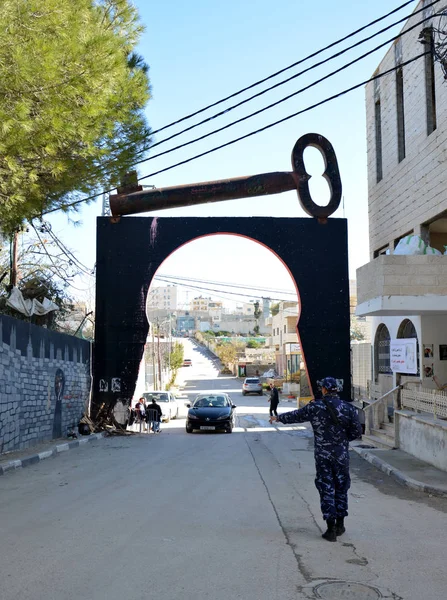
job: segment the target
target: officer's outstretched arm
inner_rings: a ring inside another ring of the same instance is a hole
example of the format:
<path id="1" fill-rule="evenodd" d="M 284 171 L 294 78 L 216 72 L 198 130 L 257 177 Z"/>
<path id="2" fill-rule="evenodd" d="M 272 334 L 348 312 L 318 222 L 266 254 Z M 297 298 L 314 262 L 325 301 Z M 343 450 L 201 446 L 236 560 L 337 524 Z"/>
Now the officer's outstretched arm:
<path id="1" fill-rule="evenodd" d="M 279 415 L 277 420 L 283 424 L 296 423 L 301 423 L 305 422 L 310 421 L 310 405 L 308 404 L 302 408 L 297 410 L 292 411 Z"/>

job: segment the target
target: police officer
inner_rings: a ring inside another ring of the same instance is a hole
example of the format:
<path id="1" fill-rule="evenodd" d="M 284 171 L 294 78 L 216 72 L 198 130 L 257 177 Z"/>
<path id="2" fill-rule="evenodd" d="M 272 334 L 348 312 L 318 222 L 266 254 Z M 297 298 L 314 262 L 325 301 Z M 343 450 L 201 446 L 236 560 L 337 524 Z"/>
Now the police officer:
<path id="1" fill-rule="evenodd" d="M 332 377 L 325 377 L 319 384 L 322 393 L 322 397 L 311 402 L 300 409 L 285 413 L 279 416 L 270 418 L 270 424 L 277 421 L 284 424 L 310 422 L 314 432 L 314 449 L 316 468 L 316 476 L 315 483 L 320 495 L 320 500 L 323 517 L 327 524 L 327 531 L 321 536 L 328 541 L 335 542 L 337 535 L 341 535 L 345 532 L 344 519 L 348 514 L 348 490 L 350 486 L 349 463 L 349 442 L 361 436 L 361 427 L 356 409 L 349 403 L 339 398 L 337 380 Z"/>

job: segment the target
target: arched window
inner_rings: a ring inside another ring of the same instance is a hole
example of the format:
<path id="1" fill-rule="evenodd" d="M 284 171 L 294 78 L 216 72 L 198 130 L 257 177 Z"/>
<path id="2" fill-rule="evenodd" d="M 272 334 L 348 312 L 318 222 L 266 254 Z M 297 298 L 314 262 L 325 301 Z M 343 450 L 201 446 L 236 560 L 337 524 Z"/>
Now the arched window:
<path id="1" fill-rule="evenodd" d="M 413 323 L 410 319 L 404 319 L 400 325 L 398 330 L 397 337 L 399 339 L 416 339 L 417 341 L 416 351 L 417 359 L 417 372 L 416 376 L 420 375 L 419 345 L 417 334 L 415 327 Z"/>
<path id="2" fill-rule="evenodd" d="M 398 340 L 403 338 L 408 339 L 417 338 L 417 333 L 413 323 L 410 319 L 406 319 L 400 324 L 397 335 Z"/>
<path id="3" fill-rule="evenodd" d="M 377 380 L 379 374 L 391 374 L 392 372 L 390 366 L 390 336 L 388 328 L 383 323 L 379 325 L 376 332 L 374 345 L 375 355 L 375 379 Z"/>

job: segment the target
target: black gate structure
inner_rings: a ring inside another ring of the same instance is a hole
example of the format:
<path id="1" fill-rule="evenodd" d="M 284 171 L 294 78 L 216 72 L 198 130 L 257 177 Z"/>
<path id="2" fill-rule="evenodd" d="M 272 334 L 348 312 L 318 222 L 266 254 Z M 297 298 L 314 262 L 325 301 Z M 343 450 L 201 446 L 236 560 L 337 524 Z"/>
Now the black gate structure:
<path id="1" fill-rule="evenodd" d="M 343 381 L 343 398 L 351 399 L 350 354 L 350 325 L 347 226 L 347 219 L 327 218 L 340 206 L 341 186 L 335 154 L 328 141 L 316 134 L 308 134 L 299 139 L 292 154 L 294 173 L 276 173 L 180 188 L 168 188 L 164 190 L 125 192 L 115 197 L 115 209 L 111 198 L 113 217 L 99 217 L 97 221 L 97 236 L 96 319 L 93 370 L 93 393 L 90 413 L 92 418 L 111 415 L 116 405 L 129 406 L 135 389 L 138 373 L 149 331 L 146 309 L 146 300 L 150 285 L 159 267 L 174 252 L 186 244 L 203 237 L 220 234 L 241 236 L 265 246 L 285 265 L 296 285 L 300 314 L 297 328 L 312 394 L 317 391 L 317 381 L 326 376 L 332 376 Z M 169 204 L 170 194 L 175 193 L 177 198 L 175 206 L 234 198 L 283 192 L 294 187 L 298 190 L 301 205 L 313 218 L 237 217 L 125 217 L 119 216 L 154 209 L 154 202 L 166 208 L 175 204 Z M 302 162 L 302 151 L 309 145 L 317 147 L 326 159 L 326 178 L 331 188 L 331 201 L 324 207 L 313 205 L 307 185 L 309 178 Z"/>

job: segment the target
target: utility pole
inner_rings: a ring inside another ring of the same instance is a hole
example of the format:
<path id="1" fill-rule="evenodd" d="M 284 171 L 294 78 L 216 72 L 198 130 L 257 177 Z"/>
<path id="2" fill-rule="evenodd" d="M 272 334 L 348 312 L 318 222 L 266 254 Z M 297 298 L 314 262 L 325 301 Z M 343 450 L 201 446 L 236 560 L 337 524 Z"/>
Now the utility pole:
<path id="1" fill-rule="evenodd" d="M 10 284 L 11 288 L 16 287 L 17 283 L 18 273 L 18 263 L 17 265 L 18 257 L 18 239 L 19 231 L 15 230 L 12 236 L 11 241 L 10 264 Z"/>
<path id="2" fill-rule="evenodd" d="M 155 342 L 154 329 L 154 325 L 155 324 L 151 323 L 152 335 L 152 358 L 153 376 L 153 380 L 154 390 L 158 389 L 157 382 L 156 364 L 155 359 Z"/>
<path id="3" fill-rule="evenodd" d="M 162 387 L 162 367 L 161 362 L 160 341 L 160 333 L 159 320 L 157 317 L 157 344 L 158 364 L 159 376 L 160 390 Z"/>

